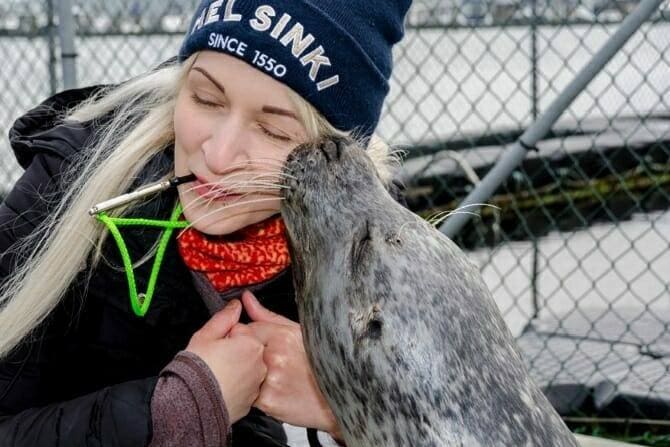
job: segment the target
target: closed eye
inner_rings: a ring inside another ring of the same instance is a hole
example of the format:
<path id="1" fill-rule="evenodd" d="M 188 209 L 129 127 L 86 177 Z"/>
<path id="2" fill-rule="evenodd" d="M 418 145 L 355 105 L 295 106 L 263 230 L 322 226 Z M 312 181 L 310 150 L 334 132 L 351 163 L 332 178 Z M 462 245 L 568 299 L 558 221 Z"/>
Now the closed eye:
<path id="1" fill-rule="evenodd" d="M 214 102 L 206 100 L 198 96 L 197 94 L 193 93 L 191 96 L 192 100 L 197 104 L 210 108 L 215 108 L 220 106 L 221 105 Z"/>
<path id="2" fill-rule="evenodd" d="M 365 258 L 371 247 L 370 241 L 372 241 L 369 222 L 367 219 L 363 226 L 362 226 L 354 240 L 351 252 L 352 271 L 355 271 L 361 267 L 364 262 Z"/>
<path id="3" fill-rule="evenodd" d="M 274 139 L 278 140 L 282 142 L 290 142 L 291 138 L 287 136 L 283 135 L 279 135 L 278 133 L 273 132 L 269 130 L 265 127 L 264 126 L 260 126 L 262 132 L 266 135 Z"/>

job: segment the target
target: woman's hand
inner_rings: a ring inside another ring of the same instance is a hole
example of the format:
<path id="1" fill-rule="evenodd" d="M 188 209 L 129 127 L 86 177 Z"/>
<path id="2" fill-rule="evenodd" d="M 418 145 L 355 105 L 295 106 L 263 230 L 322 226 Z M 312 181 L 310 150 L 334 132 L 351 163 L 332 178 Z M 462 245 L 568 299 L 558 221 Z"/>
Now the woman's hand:
<path id="1" fill-rule="evenodd" d="M 266 375 L 267 369 L 263 361 L 263 343 L 253 336 L 241 333 L 230 334 L 231 329 L 239 320 L 242 306 L 239 300 L 233 300 L 223 309 L 212 316 L 208 322 L 192 336 L 186 350 L 195 353 L 208 365 L 218 382 L 228 411 L 231 424 L 245 416 L 259 395 L 261 385 Z"/>
<path id="2" fill-rule="evenodd" d="M 327 402 L 319 389 L 309 363 L 304 349 L 300 325 L 263 307 L 250 291 L 245 291 L 242 296 L 243 306 L 253 322 L 247 325 L 236 325 L 232 332 L 253 335 L 265 345 L 264 361 L 268 368 L 267 374 L 259 395 L 253 405 L 267 414 L 291 425 L 312 428 L 327 432 L 339 437 L 339 432 L 335 418 Z"/>

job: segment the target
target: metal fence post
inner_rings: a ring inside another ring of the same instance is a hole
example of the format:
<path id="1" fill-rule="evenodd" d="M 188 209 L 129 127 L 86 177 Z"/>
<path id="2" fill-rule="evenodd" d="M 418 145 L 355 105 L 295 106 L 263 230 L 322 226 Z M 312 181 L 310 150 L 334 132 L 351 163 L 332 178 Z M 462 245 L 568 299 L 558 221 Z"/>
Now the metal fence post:
<path id="1" fill-rule="evenodd" d="M 55 31 L 55 13 L 53 0 L 46 0 L 48 19 L 48 38 L 49 70 L 50 92 L 53 96 L 57 91 L 57 87 L 56 66 L 57 60 L 55 52 L 56 52 Z"/>
<path id="2" fill-rule="evenodd" d="M 532 0 L 531 44 L 531 111 L 533 121 L 537 120 L 539 112 L 538 101 L 538 41 L 537 37 L 538 31 L 538 13 L 537 6 L 538 0 Z M 537 238 L 533 237 L 533 251 L 532 266 L 531 289 L 531 294 L 533 310 L 533 314 L 531 320 L 537 317 L 539 313 L 539 304 L 537 284 L 538 270 L 539 251 Z"/>
<path id="3" fill-rule="evenodd" d="M 77 88 L 76 61 L 77 54 L 76 52 L 74 38 L 75 34 L 74 23 L 71 0 L 58 0 L 59 8 L 59 32 L 61 44 L 61 55 L 63 70 L 63 85 L 65 89 Z"/>
<path id="4" fill-rule="evenodd" d="M 495 165 L 478 186 L 465 198 L 460 207 L 467 206 L 469 211 L 475 211 L 481 207 L 479 204 L 488 200 L 500 185 L 524 159 L 529 149 L 533 148 L 547 133 L 562 114 L 628 40 L 640 27 L 659 7 L 666 0 L 643 0 L 633 12 L 624 20 L 619 28 L 593 57 L 589 63 L 584 67 L 548 108 L 545 113 L 528 128 L 519 139 Z M 471 213 L 458 213 L 449 218 L 439 229 L 449 237 L 454 237 L 470 219 Z"/>
<path id="5" fill-rule="evenodd" d="M 531 102 L 533 120 L 536 120 L 538 116 L 538 52 L 537 43 L 538 21 L 537 0 L 532 0 L 532 11 L 531 34 Z"/>

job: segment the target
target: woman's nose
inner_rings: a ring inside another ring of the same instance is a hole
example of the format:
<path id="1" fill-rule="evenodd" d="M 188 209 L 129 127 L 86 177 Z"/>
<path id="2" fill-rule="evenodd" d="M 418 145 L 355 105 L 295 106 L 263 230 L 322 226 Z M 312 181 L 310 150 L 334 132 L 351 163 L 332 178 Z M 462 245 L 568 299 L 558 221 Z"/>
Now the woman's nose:
<path id="1" fill-rule="evenodd" d="M 224 123 L 220 122 L 212 131 L 210 138 L 204 142 L 202 148 L 207 166 L 213 174 L 223 174 L 233 166 L 248 161 L 248 154 L 244 143 L 243 130 L 243 126 L 232 117 Z"/>

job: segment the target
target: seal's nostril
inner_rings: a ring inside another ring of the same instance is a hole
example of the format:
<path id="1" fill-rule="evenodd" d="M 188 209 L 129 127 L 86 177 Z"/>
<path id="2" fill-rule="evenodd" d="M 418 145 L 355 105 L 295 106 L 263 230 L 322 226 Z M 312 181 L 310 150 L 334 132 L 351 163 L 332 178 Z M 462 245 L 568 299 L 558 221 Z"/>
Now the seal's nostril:
<path id="1" fill-rule="evenodd" d="M 321 150 L 325 157 L 327 162 L 330 162 L 339 159 L 339 154 L 340 156 L 338 144 L 331 140 L 327 140 L 321 147 Z"/>
<path id="2" fill-rule="evenodd" d="M 351 142 L 348 140 L 344 139 L 340 139 L 337 143 L 337 152 L 338 158 L 341 158 L 345 151 L 349 150 L 349 149 Z"/>

